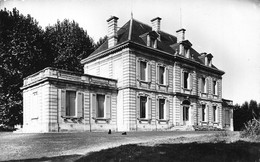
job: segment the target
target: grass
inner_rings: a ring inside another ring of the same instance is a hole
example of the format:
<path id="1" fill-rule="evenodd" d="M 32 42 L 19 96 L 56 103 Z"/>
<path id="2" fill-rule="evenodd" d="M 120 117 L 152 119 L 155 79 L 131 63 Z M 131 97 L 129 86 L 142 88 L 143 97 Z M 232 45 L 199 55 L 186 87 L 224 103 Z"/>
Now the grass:
<path id="1" fill-rule="evenodd" d="M 173 161 L 184 162 L 188 161 L 201 162 L 218 162 L 222 161 L 233 162 L 241 162 L 260 161 L 260 143 L 255 143 L 240 141 L 233 143 L 222 143 L 224 142 L 216 143 L 199 143 L 195 142 L 191 143 L 171 144 L 161 144 L 154 146 L 142 146 L 135 144 L 126 145 L 97 152 L 94 152 L 88 155 L 77 160 L 77 162 L 89 161 L 91 162 L 114 161 L 112 162 L 123 161 L 150 161 L 148 162 L 156 161 L 167 162 Z"/>

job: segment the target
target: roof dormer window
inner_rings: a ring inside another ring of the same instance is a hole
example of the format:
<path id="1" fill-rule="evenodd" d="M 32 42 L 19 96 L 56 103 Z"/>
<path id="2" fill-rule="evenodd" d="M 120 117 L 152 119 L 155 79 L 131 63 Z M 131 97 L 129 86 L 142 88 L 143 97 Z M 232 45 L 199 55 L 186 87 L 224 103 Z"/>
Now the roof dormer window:
<path id="1" fill-rule="evenodd" d="M 211 54 L 207 54 L 205 58 L 205 65 L 211 67 L 212 65 L 212 61 L 213 55 Z"/>

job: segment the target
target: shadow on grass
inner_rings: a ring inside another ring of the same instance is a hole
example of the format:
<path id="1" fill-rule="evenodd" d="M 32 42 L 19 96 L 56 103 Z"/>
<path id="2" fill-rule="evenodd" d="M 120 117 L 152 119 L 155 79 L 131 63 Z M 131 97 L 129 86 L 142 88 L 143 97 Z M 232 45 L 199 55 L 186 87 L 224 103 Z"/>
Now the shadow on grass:
<path id="1" fill-rule="evenodd" d="M 241 141 L 236 142 L 228 144 L 223 142 L 217 143 L 198 143 L 172 144 L 162 144 L 154 146 L 143 146 L 135 144 L 125 145 L 118 147 L 91 153 L 75 161 L 78 161 L 76 162 L 89 161 L 95 162 L 108 161 L 114 162 L 119 161 L 158 161 L 162 162 L 173 161 L 184 162 L 191 161 L 195 162 L 199 161 L 211 162 L 241 162 L 260 161 L 260 143 L 253 143 Z"/>

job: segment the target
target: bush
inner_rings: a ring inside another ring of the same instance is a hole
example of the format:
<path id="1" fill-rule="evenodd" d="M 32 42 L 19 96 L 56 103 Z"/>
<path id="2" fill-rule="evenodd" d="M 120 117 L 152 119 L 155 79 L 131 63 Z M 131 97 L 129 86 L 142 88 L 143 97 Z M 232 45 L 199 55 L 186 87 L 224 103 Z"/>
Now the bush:
<path id="1" fill-rule="evenodd" d="M 241 133 L 241 137 L 244 138 L 256 139 L 260 139 L 260 121 L 256 120 L 257 119 L 253 119 L 251 120 L 246 123 L 244 128 L 242 132 Z"/>

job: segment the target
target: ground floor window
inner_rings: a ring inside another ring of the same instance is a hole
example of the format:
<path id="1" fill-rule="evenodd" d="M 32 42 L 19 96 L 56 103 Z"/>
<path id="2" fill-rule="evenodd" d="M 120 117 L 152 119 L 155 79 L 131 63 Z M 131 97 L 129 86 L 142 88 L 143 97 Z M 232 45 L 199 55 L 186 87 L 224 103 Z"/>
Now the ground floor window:
<path id="1" fill-rule="evenodd" d="M 77 115 L 75 114 L 76 110 L 76 92 L 74 91 L 66 91 L 66 116 L 73 116 Z"/>
<path id="2" fill-rule="evenodd" d="M 213 106 L 213 121 L 216 122 L 217 122 L 217 107 L 215 106 Z"/>
<path id="3" fill-rule="evenodd" d="M 146 118 L 146 114 L 147 102 L 147 97 L 145 96 L 140 96 L 140 118 Z"/>
<path id="4" fill-rule="evenodd" d="M 206 121 L 206 105 L 202 105 L 202 121 Z"/>
<path id="5" fill-rule="evenodd" d="M 97 94 L 97 117 L 100 118 L 104 118 L 105 116 L 105 95 L 99 94 Z"/>
<path id="6" fill-rule="evenodd" d="M 159 119 L 165 119 L 165 99 L 159 99 Z"/>
<path id="7" fill-rule="evenodd" d="M 189 106 L 183 106 L 183 121 L 189 121 Z"/>

